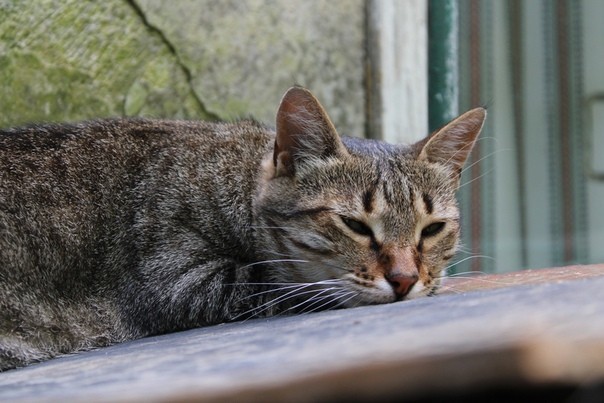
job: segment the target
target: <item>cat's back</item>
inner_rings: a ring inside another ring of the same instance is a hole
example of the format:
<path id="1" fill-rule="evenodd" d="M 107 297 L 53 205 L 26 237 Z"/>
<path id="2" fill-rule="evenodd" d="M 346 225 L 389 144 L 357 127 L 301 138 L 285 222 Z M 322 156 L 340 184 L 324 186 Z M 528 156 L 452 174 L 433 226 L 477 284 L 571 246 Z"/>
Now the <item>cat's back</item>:
<path id="1" fill-rule="evenodd" d="M 0 130 L 0 249 L 0 258 L 4 263 L 4 271 L 8 271 L 6 262 L 23 262 L 25 258 L 17 255 L 24 245 L 41 256 L 54 253 L 56 243 L 61 245 L 63 255 L 77 259 L 95 259 L 92 255 L 101 253 L 106 239 L 116 239 L 121 231 L 127 230 L 144 202 L 155 209 L 160 202 L 185 203 L 182 199 L 205 189 L 216 188 L 218 193 L 237 188 L 229 180 L 242 182 L 238 190 L 252 187 L 255 165 L 271 140 L 271 132 L 255 122 L 219 123 L 141 119 L 108 119 L 69 124 L 47 124 Z M 244 178 L 224 174 L 226 171 L 251 173 Z M 65 259 L 57 258 L 52 261 L 57 264 Z M 226 194 L 225 199 L 236 195 Z"/>
<path id="2" fill-rule="evenodd" d="M 100 169 L 104 164 L 118 169 L 125 164 L 155 157 L 163 150 L 181 148 L 203 155 L 205 151 L 254 150 L 263 148 L 272 135 L 268 129 L 253 121 L 244 121 L 233 123 L 219 123 L 195 121 L 132 118 L 95 120 L 76 123 L 39 124 L 0 130 L 0 174 L 9 174 L 34 176 L 43 175 L 54 175 L 62 173 L 68 168 L 89 168 L 93 165 Z M 125 168 L 132 168 L 131 164 Z"/>
<path id="3" fill-rule="evenodd" d="M 262 153 L 271 136 L 270 131 L 255 122 L 219 123 L 192 121 L 140 119 L 107 119 L 67 124 L 44 124 L 0 130 L 0 196 L 18 192 L 21 202 L 34 197 L 34 202 L 68 202 L 65 197 L 87 199 L 87 195 L 101 196 L 106 192 L 115 197 L 117 189 L 123 189 L 134 182 L 144 170 L 160 159 L 165 164 L 177 164 L 188 155 L 198 159 L 228 160 L 235 153 L 239 159 L 255 158 Z"/>

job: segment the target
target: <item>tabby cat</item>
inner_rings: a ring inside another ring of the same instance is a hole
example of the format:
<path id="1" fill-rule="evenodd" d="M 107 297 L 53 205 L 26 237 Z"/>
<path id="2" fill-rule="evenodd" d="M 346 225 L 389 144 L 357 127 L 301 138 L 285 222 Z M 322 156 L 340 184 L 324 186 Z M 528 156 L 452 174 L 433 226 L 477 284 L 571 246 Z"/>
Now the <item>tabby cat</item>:
<path id="1" fill-rule="evenodd" d="M 463 165 L 478 136 L 487 112 L 481 108 L 473 109 L 430 136 L 411 146 L 391 145 L 376 141 L 340 137 L 323 108 L 309 91 L 296 86 L 286 92 L 278 109 L 275 132 L 253 121 L 222 123 L 136 119 L 97 120 L 82 123 L 37 125 L 0 131 L 0 371 L 60 355 L 152 335 L 246 318 L 397 301 L 432 294 L 437 290 L 443 269 L 453 257 L 459 241 L 459 216 L 455 195 Z"/>

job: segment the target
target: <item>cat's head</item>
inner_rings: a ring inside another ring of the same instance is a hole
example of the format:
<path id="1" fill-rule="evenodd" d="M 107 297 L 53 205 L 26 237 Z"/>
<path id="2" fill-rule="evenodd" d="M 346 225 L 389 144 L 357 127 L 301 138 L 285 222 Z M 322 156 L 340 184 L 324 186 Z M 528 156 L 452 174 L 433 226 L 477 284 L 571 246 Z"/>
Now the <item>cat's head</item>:
<path id="1" fill-rule="evenodd" d="M 334 298 L 343 305 L 384 303 L 431 294 L 437 289 L 444 268 L 450 264 L 458 246 L 460 223 L 455 193 L 459 185 L 461 171 L 482 127 L 486 114 L 483 108 L 472 109 L 421 141 L 410 146 L 391 145 L 381 142 L 340 137 L 323 108 L 310 92 L 295 86 L 285 94 L 278 110 L 274 150 L 263 162 L 261 183 L 254 202 L 257 230 L 266 258 L 276 260 L 276 281 L 292 283 L 317 283 L 321 286 L 300 287 L 296 292 L 325 302 Z"/>

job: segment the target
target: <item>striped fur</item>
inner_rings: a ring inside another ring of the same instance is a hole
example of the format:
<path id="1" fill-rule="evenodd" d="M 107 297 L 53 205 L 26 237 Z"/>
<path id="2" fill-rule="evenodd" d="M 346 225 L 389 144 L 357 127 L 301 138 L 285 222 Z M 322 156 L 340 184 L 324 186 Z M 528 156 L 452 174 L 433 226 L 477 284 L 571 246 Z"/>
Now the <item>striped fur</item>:
<path id="1" fill-rule="evenodd" d="M 431 294 L 437 288 L 442 270 L 457 249 L 459 221 L 455 195 L 462 166 L 480 130 L 486 112 L 476 108 L 414 146 L 395 146 L 373 141 L 339 137 L 321 105 L 308 91 L 295 87 L 286 93 L 278 111 L 276 132 L 254 122 L 216 123 L 151 120 L 107 120 L 70 124 L 33 126 L 0 131 L 0 371 L 59 355 L 151 335 L 253 317 L 388 302 Z"/>

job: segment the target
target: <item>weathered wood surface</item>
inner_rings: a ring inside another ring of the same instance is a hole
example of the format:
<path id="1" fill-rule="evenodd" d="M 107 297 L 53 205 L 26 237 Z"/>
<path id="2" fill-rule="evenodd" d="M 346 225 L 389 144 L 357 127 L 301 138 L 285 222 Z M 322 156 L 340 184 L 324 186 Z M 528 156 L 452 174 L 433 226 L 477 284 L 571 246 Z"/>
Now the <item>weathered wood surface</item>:
<path id="1" fill-rule="evenodd" d="M 150 338 L 63 358 L 0 374 L 0 401 L 156 401 L 160 400 L 181 401 L 272 401 L 276 400 L 307 401 L 354 398 L 358 400 L 383 396 L 405 398 L 516 384 L 543 384 L 561 382 L 579 385 L 604 379 L 604 264 L 573 269 L 584 274 L 539 284 L 515 285 L 506 288 L 447 294 L 419 300 L 291 317 L 247 321 Z M 488 284 L 489 276 L 483 276 L 479 284 Z M 542 277 L 552 276 L 552 271 L 545 271 Z M 530 272 L 529 277 L 539 277 L 538 272 Z"/>
<path id="2" fill-rule="evenodd" d="M 548 269 L 536 269 L 512 272 L 501 274 L 492 274 L 486 275 L 480 272 L 449 277 L 445 281 L 439 293 L 440 294 L 456 293 L 486 289 L 504 288 L 519 285 L 548 283 L 604 276 L 604 264 L 597 265 L 580 265 L 560 267 Z"/>

